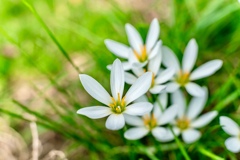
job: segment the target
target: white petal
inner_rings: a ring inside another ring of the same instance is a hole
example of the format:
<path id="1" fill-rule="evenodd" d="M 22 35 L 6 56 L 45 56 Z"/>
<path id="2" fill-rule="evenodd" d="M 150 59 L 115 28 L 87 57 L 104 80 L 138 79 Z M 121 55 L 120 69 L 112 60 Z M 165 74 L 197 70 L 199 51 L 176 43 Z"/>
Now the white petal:
<path id="1" fill-rule="evenodd" d="M 146 72 L 144 70 L 143 68 L 138 66 L 137 68 L 135 64 L 136 64 L 135 62 L 132 68 L 133 73 L 138 77 L 139 77 Z"/>
<path id="2" fill-rule="evenodd" d="M 170 82 L 165 85 L 167 85 L 166 90 L 166 91 L 171 93 L 174 92 L 180 88 L 178 87 L 180 87 L 178 83 L 174 82 Z"/>
<path id="3" fill-rule="evenodd" d="M 154 76 L 156 76 L 158 72 L 159 68 L 160 70 L 161 58 L 161 54 L 157 54 L 154 58 L 149 61 L 148 66 L 148 71 L 150 71 L 154 73 Z"/>
<path id="4" fill-rule="evenodd" d="M 163 127 L 156 127 L 152 130 L 152 134 L 157 140 L 162 138 L 163 137 L 167 134 L 167 129 Z"/>
<path id="5" fill-rule="evenodd" d="M 165 130 L 167 131 L 166 134 L 163 135 L 165 136 L 161 136 L 157 137 L 157 141 L 158 140 L 162 142 L 168 142 L 173 140 L 174 138 L 174 136 L 171 130 L 169 129 Z M 180 133 L 180 130 L 177 128 L 175 127 L 174 126 L 173 131 L 177 137 Z"/>
<path id="6" fill-rule="evenodd" d="M 77 111 L 78 114 L 84 115 L 90 118 L 95 119 L 102 118 L 107 116 L 111 114 L 111 109 L 109 107 L 99 106 L 91 106 L 93 107 L 88 107 L 82 108 Z"/>
<path id="7" fill-rule="evenodd" d="M 207 90 L 207 88 L 205 87 L 203 88 L 204 92 L 204 96 L 200 97 L 193 97 L 189 104 L 189 105 L 187 113 L 187 117 L 191 120 L 196 118 L 202 111 L 207 100 L 208 95 Z"/>
<path id="8" fill-rule="evenodd" d="M 198 97 L 204 96 L 204 91 L 200 86 L 195 83 L 191 82 L 190 82 L 188 83 L 187 83 L 185 87 L 188 93 L 193 96 Z"/>
<path id="9" fill-rule="evenodd" d="M 160 39 L 149 54 L 148 52 L 149 55 L 147 56 L 149 56 L 148 59 L 152 59 L 156 57 L 156 55 L 159 55 L 157 54 L 162 55 L 162 49 L 161 51 L 162 42 Z"/>
<path id="10" fill-rule="evenodd" d="M 135 126 L 144 126 L 144 123 L 142 118 L 136 116 L 132 116 L 127 114 L 124 114 L 125 122 L 130 125 Z"/>
<path id="11" fill-rule="evenodd" d="M 114 40 L 107 39 L 104 41 L 106 46 L 108 49 L 109 50 L 117 56 L 123 58 L 128 59 L 130 50 L 130 48 L 124 44 L 114 41 Z"/>
<path id="12" fill-rule="evenodd" d="M 173 121 L 173 120 L 176 116 L 178 111 L 178 107 L 175 103 L 175 106 L 174 104 L 168 108 L 163 112 L 161 116 L 158 120 L 158 124 L 160 125 L 164 125 L 169 123 L 169 122 Z"/>
<path id="13" fill-rule="evenodd" d="M 126 139 L 133 140 L 141 139 L 142 138 L 148 134 L 149 130 L 144 127 L 134 127 L 136 128 L 131 128 L 127 130 L 124 134 L 124 136 Z"/>
<path id="14" fill-rule="evenodd" d="M 161 93 L 158 97 L 158 101 L 159 101 L 163 109 L 165 109 L 167 107 L 168 97 L 167 93 Z"/>
<path id="15" fill-rule="evenodd" d="M 137 80 L 137 76 L 136 78 L 133 74 L 126 72 L 124 72 L 125 82 L 128 84 L 132 84 Z"/>
<path id="16" fill-rule="evenodd" d="M 167 85 L 155 85 L 154 87 L 149 90 L 152 94 L 158 94 L 167 87 L 165 86 Z"/>
<path id="17" fill-rule="evenodd" d="M 238 125 L 238 124 L 228 117 L 224 116 L 221 116 L 220 119 L 220 125 L 221 125 L 223 130 L 228 134 L 234 136 L 238 136 L 240 133 L 240 129 Z"/>
<path id="18" fill-rule="evenodd" d="M 124 117 L 123 114 L 111 114 L 107 119 L 106 124 L 105 124 L 107 129 L 112 130 L 118 130 L 124 127 L 125 123 Z"/>
<path id="19" fill-rule="evenodd" d="M 165 67 L 170 68 L 168 67 L 172 67 L 176 70 L 174 71 L 177 72 L 180 70 L 180 65 L 178 59 L 171 49 L 165 46 L 162 47 L 163 55 L 163 63 Z"/>
<path id="20" fill-rule="evenodd" d="M 184 115 L 186 108 L 186 100 L 183 94 L 180 90 L 178 90 L 172 94 L 171 98 L 172 104 L 176 104 L 178 107 L 178 117 L 180 118 Z"/>
<path id="21" fill-rule="evenodd" d="M 131 47 L 139 53 L 141 52 L 141 47 L 143 47 L 143 42 L 141 37 L 137 30 L 131 25 L 130 24 L 126 24 L 125 27 L 127 33 L 129 44 L 130 42 Z"/>
<path id="22" fill-rule="evenodd" d="M 132 64 L 128 62 L 122 62 L 122 64 L 124 71 L 130 70 L 132 68 Z"/>
<path id="23" fill-rule="evenodd" d="M 153 108 L 153 114 L 156 119 L 159 119 L 160 118 L 162 114 L 162 110 L 161 106 L 158 106 L 160 105 L 156 102 L 155 101 Z"/>
<path id="24" fill-rule="evenodd" d="M 218 112 L 216 111 L 212 111 L 207 113 L 206 113 L 201 116 L 197 119 L 191 123 L 191 126 L 195 128 L 200 128 L 205 126 L 209 123 L 217 116 Z"/>
<path id="25" fill-rule="evenodd" d="M 122 62 L 122 66 L 124 71 L 127 71 L 131 69 L 132 68 L 132 64 L 128 62 Z M 112 69 L 112 65 L 107 65 L 107 69 L 110 70 Z"/>
<path id="26" fill-rule="evenodd" d="M 240 152 L 240 142 L 239 138 L 235 137 L 232 137 L 228 138 L 225 142 L 226 148 L 230 151 L 234 153 L 236 153 Z"/>
<path id="27" fill-rule="evenodd" d="M 128 62 L 132 65 L 135 63 L 139 62 L 138 58 L 136 57 L 133 50 L 131 49 L 128 60 Z"/>
<path id="28" fill-rule="evenodd" d="M 151 103 L 147 102 L 137 102 L 139 103 L 134 103 L 126 107 L 126 109 L 124 113 L 127 114 L 135 116 L 140 116 L 144 115 L 148 113 L 152 110 L 153 106 Z"/>
<path id="29" fill-rule="evenodd" d="M 147 96 L 145 95 L 143 95 L 141 96 L 133 102 L 136 102 L 134 103 L 141 102 L 149 102 Z"/>
<path id="30" fill-rule="evenodd" d="M 146 44 L 147 52 L 150 52 L 153 47 L 158 39 L 159 37 L 160 31 L 160 27 L 157 19 L 155 19 L 157 18 L 153 19 L 150 25 L 150 26 L 147 36 L 146 40 Z"/>
<path id="31" fill-rule="evenodd" d="M 210 61 L 200 66 L 192 72 L 190 76 L 190 80 L 195 80 L 210 76 L 211 75 L 215 73 L 216 71 L 220 69 L 223 63 L 222 60 L 214 60 Z"/>
<path id="32" fill-rule="evenodd" d="M 185 143 L 189 144 L 194 142 L 198 140 L 201 136 L 201 133 L 197 130 L 193 129 L 189 129 L 184 131 L 183 130 L 182 137 Z"/>
<path id="33" fill-rule="evenodd" d="M 195 39 L 191 39 L 187 45 L 187 47 L 185 49 L 182 62 L 183 71 L 186 72 L 190 72 L 192 69 L 196 61 L 197 56 L 198 52 L 198 46 Z"/>
<path id="34" fill-rule="evenodd" d="M 168 68 L 166 69 L 158 75 L 156 79 L 155 80 L 156 85 L 157 84 L 161 84 L 166 82 L 172 78 L 175 73 L 175 72 L 174 68 Z"/>
<path id="35" fill-rule="evenodd" d="M 147 92 L 151 85 L 152 78 L 152 74 L 151 72 L 148 72 L 144 73 L 141 77 L 140 76 L 137 80 L 130 88 L 126 94 L 125 97 L 126 105 L 130 103 L 141 96 Z"/>
<path id="36" fill-rule="evenodd" d="M 132 64 L 132 67 L 141 68 L 145 67 L 148 63 L 148 60 L 147 60 L 143 62 L 139 62 L 139 61 Z"/>
<path id="37" fill-rule="evenodd" d="M 96 80 L 89 76 L 84 74 L 80 74 L 80 76 L 79 74 L 80 80 L 85 90 L 94 98 L 100 102 L 104 104 L 109 105 L 111 102 L 112 101 L 110 96 L 109 94 Z"/>
<path id="38" fill-rule="evenodd" d="M 121 99 L 122 98 L 122 94 L 123 94 L 125 79 L 124 81 L 124 73 L 122 65 L 119 59 L 116 59 L 113 64 L 111 72 L 111 87 L 112 95 L 116 101 L 118 98 L 118 93 Z"/>

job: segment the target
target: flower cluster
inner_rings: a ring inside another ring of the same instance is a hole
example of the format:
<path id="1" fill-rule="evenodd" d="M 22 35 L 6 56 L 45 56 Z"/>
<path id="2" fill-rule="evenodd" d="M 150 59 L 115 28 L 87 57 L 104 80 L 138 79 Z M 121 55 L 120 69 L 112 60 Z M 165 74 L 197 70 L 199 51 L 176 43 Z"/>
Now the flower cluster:
<path id="1" fill-rule="evenodd" d="M 192 143 L 196 141 L 201 137 L 201 133 L 198 129 L 203 127 L 210 123 L 217 115 L 218 111 L 211 111 L 200 115 L 203 110 L 208 98 L 208 94 L 207 87 L 199 85 L 194 81 L 211 75 L 221 68 L 222 64 L 222 60 L 212 60 L 194 69 L 195 64 L 198 52 L 198 46 L 195 39 L 191 39 L 187 45 L 184 52 L 181 65 L 173 51 L 169 48 L 163 45 L 161 40 L 159 40 L 160 31 L 160 27 L 157 19 L 154 19 L 150 25 L 145 44 L 137 30 L 131 24 L 126 24 L 125 28 L 130 46 L 109 39 L 105 40 L 106 47 L 119 58 L 125 59 L 124 63 L 117 59 L 107 67 L 111 70 L 110 81 L 111 95 L 93 78 L 84 74 L 80 74 L 80 80 L 85 90 L 94 98 L 103 104 L 102 106 L 93 106 L 79 109 L 77 113 L 88 117 L 94 119 L 100 118 L 108 116 L 106 123 L 106 128 L 113 130 L 118 130 L 124 127 L 126 124 L 133 127 L 126 129 L 124 136 L 126 139 L 133 140 L 139 139 L 151 133 L 158 141 L 163 142 L 171 141 L 177 136 L 182 135 L 182 138 L 185 143 Z M 130 87 L 124 95 L 124 88 L 126 82 Z M 237 132 L 226 132 L 235 137 Z M 187 100 L 189 96 L 193 96 L 189 102 Z"/>

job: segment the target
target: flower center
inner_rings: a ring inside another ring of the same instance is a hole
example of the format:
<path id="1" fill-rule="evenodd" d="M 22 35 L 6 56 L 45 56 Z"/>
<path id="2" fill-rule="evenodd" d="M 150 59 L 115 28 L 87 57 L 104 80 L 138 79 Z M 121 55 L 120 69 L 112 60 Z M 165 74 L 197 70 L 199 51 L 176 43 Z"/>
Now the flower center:
<path id="1" fill-rule="evenodd" d="M 178 74 L 176 79 L 177 83 L 178 83 L 182 86 L 183 86 L 189 82 L 189 78 L 190 74 L 187 72 L 185 73 L 181 71 L 180 70 L 179 74 Z"/>
<path id="2" fill-rule="evenodd" d="M 144 124 L 147 128 L 151 130 L 152 129 L 156 127 L 157 125 L 157 120 L 153 114 L 151 116 L 147 115 L 146 114 L 143 118 Z"/>
<path id="3" fill-rule="evenodd" d="M 134 49 L 134 54 L 139 61 L 141 62 L 145 62 L 147 59 L 148 58 L 147 53 L 146 46 L 145 45 L 141 47 L 141 52 L 139 53 L 135 50 Z"/>
<path id="4" fill-rule="evenodd" d="M 123 96 L 122 100 L 119 93 L 118 94 L 118 99 L 116 100 L 112 97 L 111 96 L 112 100 L 112 103 L 109 104 L 110 107 L 114 113 L 119 114 L 121 113 L 125 110 L 126 106 L 125 99 Z"/>
<path id="5" fill-rule="evenodd" d="M 188 119 L 185 117 L 182 118 L 177 120 L 177 127 L 181 130 L 185 130 L 190 127 L 190 123 L 189 119 Z"/>

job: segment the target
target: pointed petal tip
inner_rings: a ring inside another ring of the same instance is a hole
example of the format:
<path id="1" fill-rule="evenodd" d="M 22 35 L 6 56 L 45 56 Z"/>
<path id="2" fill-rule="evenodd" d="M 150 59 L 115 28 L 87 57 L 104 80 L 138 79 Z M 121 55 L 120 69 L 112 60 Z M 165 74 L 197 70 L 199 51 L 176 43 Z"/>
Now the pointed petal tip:
<path id="1" fill-rule="evenodd" d="M 216 117 L 218 115 L 218 111 L 212 111 L 212 113 L 214 116 L 212 117 Z"/>
<path id="2" fill-rule="evenodd" d="M 112 40 L 108 39 L 105 39 L 104 42 L 106 46 L 107 44 L 108 43 Z"/>
<path id="3" fill-rule="evenodd" d="M 223 64 L 223 61 L 219 59 L 218 59 L 216 60 L 215 60 L 217 65 L 218 65 L 220 69 Z"/>
<path id="4" fill-rule="evenodd" d="M 81 109 L 78 109 L 80 110 L 76 110 L 78 111 L 75 113 L 80 114 L 81 114 Z"/>
<path id="5" fill-rule="evenodd" d="M 159 19 L 155 18 L 151 21 L 158 22 L 158 20 Z"/>
<path id="6" fill-rule="evenodd" d="M 121 63 L 121 61 L 117 58 L 116 58 L 113 63 Z"/>
<path id="7" fill-rule="evenodd" d="M 83 74 L 79 74 L 79 78 L 81 82 L 82 80 L 83 79 L 89 75 Z"/>
<path id="8" fill-rule="evenodd" d="M 127 23 L 126 22 L 125 27 L 126 30 L 130 28 L 131 27 L 133 27 L 131 24 Z"/>
<path id="9" fill-rule="evenodd" d="M 196 39 L 195 38 L 191 38 L 190 40 L 191 42 L 196 43 Z"/>

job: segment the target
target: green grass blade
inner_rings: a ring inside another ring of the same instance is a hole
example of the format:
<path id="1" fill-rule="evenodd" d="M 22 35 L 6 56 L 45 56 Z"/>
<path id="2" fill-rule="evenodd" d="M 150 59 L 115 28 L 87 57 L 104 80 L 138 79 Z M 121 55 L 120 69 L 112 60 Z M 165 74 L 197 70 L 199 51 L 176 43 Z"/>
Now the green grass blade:
<path id="1" fill-rule="evenodd" d="M 81 73 L 80 69 L 75 65 L 68 54 L 62 46 L 58 41 L 54 35 L 42 19 L 35 9 L 35 8 L 30 5 L 27 1 L 23 0 L 22 1 L 30 10 L 34 15 L 38 21 L 42 26 L 47 33 L 57 46 L 61 52 L 64 56 L 69 62 L 76 70 L 77 72 Z"/>
<path id="2" fill-rule="evenodd" d="M 210 158 L 214 160 L 224 160 L 224 158 L 222 158 L 216 155 L 208 150 L 207 150 L 202 147 L 201 147 L 197 150 L 204 155 L 205 155 Z"/>
<path id="3" fill-rule="evenodd" d="M 174 136 L 174 138 L 177 144 L 178 145 L 181 152 L 185 159 L 186 160 L 191 160 L 191 159 L 188 154 L 181 142 L 175 134 L 172 128 L 173 127 L 169 127 L 171 131 Z"/>

